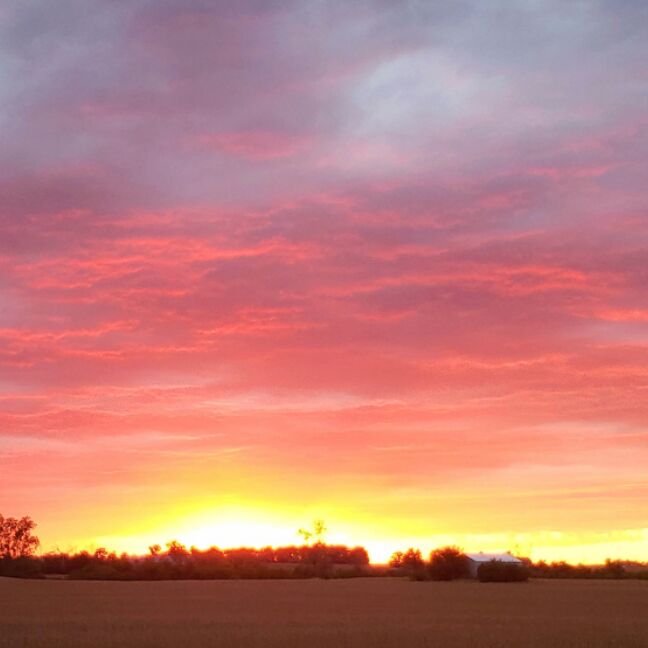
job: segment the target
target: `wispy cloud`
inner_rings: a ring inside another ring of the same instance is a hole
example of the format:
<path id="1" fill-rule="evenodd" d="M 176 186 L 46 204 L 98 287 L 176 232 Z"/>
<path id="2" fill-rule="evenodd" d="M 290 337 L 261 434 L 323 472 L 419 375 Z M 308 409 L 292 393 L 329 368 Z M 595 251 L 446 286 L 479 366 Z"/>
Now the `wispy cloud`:
<path id="1" fill-rule="evenodd" d="M 81 525 L 87 503 L 79 487 L 91 485 L 109 500 L 151 488 L 160 474 L 179 494 L 220 488 L 231 497 L 253 497 L 244 479 L 267 482 L 268 506 L 294 505 L 306 512 L 327 500 L 333 474 L 339 507 L 372 508 L 377 493 L 400 502 L 375 516 L 396 516 L 412 492 L 468 497 L 490 482 L 494 498 L 509 490 L 513 474 L 519 501 L 492 532 L 554 530 L 550 509 L 535 506 L 538 483 L 561 477 L 549 500 L 560 504 L 564 533 L 600 532 L 600 520 L 615 513 L 618 529 L 641 528 L 636 516 L 645 495 L 630 497 L 648 459 L 645 431 L 648 342 L 646 175 L 645 2 L 536 3 L 276 2 L 137 1 L 32 3 L 11 0 L 0 14 L 2 148 L 0 170 L 0 488 L 16 507 L 41 519 L 44 536 L 61 506 Z M 434 526 L 465 534 L 471 508 L 467 498 L 464 520 L 438 506 Z M 404 523 L 426 534 L 428 514 L 424 506 Z M 623 470 L 609 471 L 610 456 L 623 463 Z M 42 494 L 55 486 L 57 506 Z"/>

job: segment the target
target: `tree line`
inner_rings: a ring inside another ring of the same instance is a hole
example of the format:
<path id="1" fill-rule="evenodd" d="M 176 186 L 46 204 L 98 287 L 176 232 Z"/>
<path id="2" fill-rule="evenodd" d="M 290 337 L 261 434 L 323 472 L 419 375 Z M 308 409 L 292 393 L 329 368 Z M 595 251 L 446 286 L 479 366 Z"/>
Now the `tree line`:
<path id="1" fill-rule="evenodd" d="M 648 580 L 648 563 L 632 561 L 608 560 L 602 565 L 574 565 L 561 561 L 548 563 L 544 561 L 533 562 L 529 559 L 521 558 L 522 564 L 510 563 L 494 560 L 480 564 L 477 570 L 477 578 L 482 582 L 522 582 L 532 578 L 626 579 L 635 579 Z M 434 550 L 426 562 L 418 549 L 410 548 L 405 551 L 398 551 L 393 554 L 389 563 L 391 569 L 414 580 L 453 580 L 467 577 L 469 570 L 469 559 L 459 547 L 448 546 Z"/>
<path id="2" fill-rule="evenodd" d="M 414 580 L 426 580 L 449 581 L 462 578 L 466 578 L 470 575 L 469 558 L 460 548 L 453 546 L 448 546 L 433 550 L 427 563 L 419 550 L 411 548 L 404 552 L 395 552 L 392 556 L 389 564 L 392 569 L 399 570 Z M 495 560 L 479 565 L 477 576 L 481 582 L 519 582 L 528 581 L 530 574 L 530 561 L 519 564 L 506 563 Z"/>
<path id="3" fill-rule="evenodd" d="M 33 532 L 36 525 L 29 517 L 18 519 L 0 517 L 0 575 L 22 577 L 64 576 L 73 579 L 127 580 L 212 579 L 245 578 L 340 578 L 366 575 L 369 562 L 368 552 L 362 547 L 350 547 L 325 543 L 322 539 L 323 525 L 316 523 L 314 532 L 308 538 L 314 543 L 279 547 L 221 549 L 215 546 L 205 550 L 186 546 L 175 540 L 168 542 L 164 548 L 157 544 L 150 547 L 147 556 L 135 556 L 124 553 L 119 555 L 102 547 L 93 552 L 85 551 L 70 553 L 58 551 L 35 555 L 40 544 Z"/>
<path id="4" fill-rule="evenodd" d="M 14 518 L 0 516 L 0 576 L 29 577 L 64 577 L 72 579 L 135 580 L 262 578 L 344 578 L 362 576 L 404 576 L 414 580 L 434 580 L 447 581 L 467 577 L 469 573 L 469 559 L 459 547 L 449 546 L 434 550 L 426 561 L 417 548 L 394 552 L 386 568 L 369 564 L 369 557 L 366 548 L 327 544 L 323 539 L 324 525 L 317 520 L 312 531 L 299 530 L 305 544 L 280 547 L 222 549 L 214 547 L 204 550 L 186 546 L 177 541 L 168 542 L 165 546 L 152 545 L 145 556 L 119 554 L 100 548 L 95 551 L 37 553 L 40 543 L 34 532 L 36 525 L 30 517 Z M 534 562 L 523 559 L 522 565 L 493 561 L 481 564 L 476 575 L 483 582 L 520 582 L 530 578 L 597 578 L 616 579 L 625 578 L 648 579 L 648 563 L 609 560 L 601 566 L 572 565 L 565 562 Z"/>
<path id="5" fill-rule="evenodd" d="M 164 550 L 157 545 L 151 547 L 148 556 L 117 555 L 104 549 L 99 549 L 92 553 L 84 551 L 73 554 L 57 553 L 44 554 L 38 558 L 40 570 L 45 575 L 59 574 L 74 579 L 154 580 L 185 579 L 273 578 L 339 577 L 364 575 L 369 559 L 366 551 L 362 547 L 349 548 L 345 546 L 321 544 L 279 547 L 221 549 L 217 547 L 201 550 L 194 547 L 188 548 L 177 541 L 170 541 Z"/>

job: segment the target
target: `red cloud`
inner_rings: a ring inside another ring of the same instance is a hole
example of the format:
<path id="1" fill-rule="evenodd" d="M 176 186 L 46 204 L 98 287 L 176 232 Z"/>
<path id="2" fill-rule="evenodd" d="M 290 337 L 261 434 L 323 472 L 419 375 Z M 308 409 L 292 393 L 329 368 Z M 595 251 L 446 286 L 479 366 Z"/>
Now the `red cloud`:
<path id="1" fill-rule="evenodd" d="M 498 503 L 516 483 L 515 506 L 488 514 L 521 529 L 546 522 L 556 501 L 563 515 L 597 520 L 620 513 L 613 496 L 641 483 L 646 465 L 648 274 L 645 118 L 635 97 L 644 96 L 646 47 L 632 2 L 620 13 L 608 3 L 566 8 L 564 29 L 556 31 L 545 13 L 471 3 L 329 2 L 272 3 L 183 1 L 88 3 L 10 3 L 2 32 L 4 134 L 0 168 L 0 491 L 47 527 L 64 508 L 82 524 L 84 510 L 163 487 L 188 498 L 197 491 L 253 498 L 251 483 L 275 505 L 304 493 L 303 509 L 334 491 L 337 505 L 359 511 L 391 501 L 394 516 L 405 506 L 417 524 L 427 525 L 429 493 L 439 493 L 439 525 L 462 512 L 443 513 L 445 498 L 471 503 L 489 485 Z M 530 509 L 544 489 L 550 492 L 540 518 Z M 592 492 L 610 498 L 588 504 Z M 457 524 L 475 523 L 469 511 Z"/>

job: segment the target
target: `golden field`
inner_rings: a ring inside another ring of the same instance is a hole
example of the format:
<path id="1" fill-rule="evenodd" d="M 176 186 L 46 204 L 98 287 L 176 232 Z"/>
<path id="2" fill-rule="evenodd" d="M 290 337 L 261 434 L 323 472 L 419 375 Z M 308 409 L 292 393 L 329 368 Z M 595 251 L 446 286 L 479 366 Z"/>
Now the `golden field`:
<path id="1" fill-rule="evenodd" d="M 541 580 L 520 584 L 482 584 L 474 582 L 413 582 L 392 578 L 337 580 L 109 582 L 69 581 L 26 581 L 0 578 L 0 647 L 5 648 L 87 648 L 254 647 L 370 647 L 374 648 L 462 647 L 491 648 L 507 646 L 560 648 L 633 647 L 648 647 L 648 582 Z"/>

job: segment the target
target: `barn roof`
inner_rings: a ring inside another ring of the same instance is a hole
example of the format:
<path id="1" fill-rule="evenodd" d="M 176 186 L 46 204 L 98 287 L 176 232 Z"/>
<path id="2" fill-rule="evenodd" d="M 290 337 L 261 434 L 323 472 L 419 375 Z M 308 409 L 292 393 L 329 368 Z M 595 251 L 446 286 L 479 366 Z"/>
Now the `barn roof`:
<path id="1" fill-rule="evenodd" d="M 470 553 L 466 554 L 469 559 L 475 562 L 481 563 L 493 561 L 493 560 L 501 562 L 518 564 L 522 562 L 521 560 L 507 553 Z"/>

